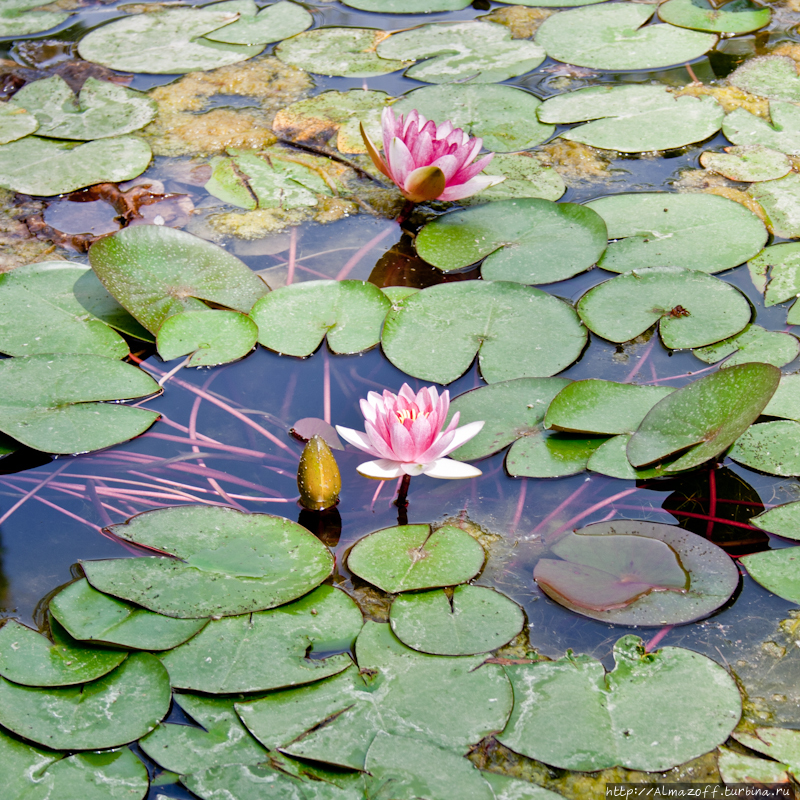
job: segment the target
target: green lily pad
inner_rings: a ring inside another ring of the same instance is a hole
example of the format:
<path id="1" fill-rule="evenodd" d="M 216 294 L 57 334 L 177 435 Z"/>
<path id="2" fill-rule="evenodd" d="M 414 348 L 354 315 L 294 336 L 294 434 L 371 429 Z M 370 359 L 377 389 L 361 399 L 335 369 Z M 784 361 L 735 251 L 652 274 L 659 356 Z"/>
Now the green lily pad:
<path id="1" fill-rule="evenodd" d="M 783 332 L 768 331 L 757 325 L 751 324 L 740 333 L 730 339 L 693 351 L 694 355 L 706 363 L 716 363 L 722 359 L 726 359 L 720 366 L 726 368 L 739 364 L 753 362 L 767 363 L 779 367 L 788 364 L 800 355 L 800 342 L 795 335 Z"/>
<path id="2" fill-rule="evenodd" d="M 0 675 L 13 682 L 27 686 L 61 686 L 78 684 L 94 680 L 106 674 L 121 664 L 127 656 L 127 652 L 86 647 L 75 641 L 55 622 L 51 624 L 52 642 L 45 636 L 13 620 L 8 620 L 0 631 Z"/>
<path id="3" fill-rule="evenodd" d="M 467 281 L 429 287 L 407 298 L 401 307 L 390 311 L 384 324 L 382 339 L 384 353 L 395 366 L 413 377 L 447 384 L 467 371 L 477 353 L 482 376 L 489 384 L 521 377 L 549 376 L 562 370 L 578 358 L 585 345 L 587 333 L 572 307 L 536 288 L 509 282 Z M 530 347 L 519 348 L 519 337 L 523 332 Z"/>
<path id="4" fill-rule="evenodd" d="M 162 656 L 162 662 L 168 670 L 172 687 L 214 694 L 263 691 L 308 683 L 340 673 L 353 663 L 347 654 L 333 655 L 323 659 L 306 658 L 311 646 L 318 652 L 347 649 L 355 639 L 363 624 L 361 612 L 355 602 L 341 590 L 323 585 L 301 599 L 273 610 L 215 620 L 189 641 Z"/>
<path id="5" fill-rule="evenodd" d="M 751 733 L 744 732 L 733 734 L 733 738 L 750 749 L 768 756 L 784 763 L 785 767 L 796 777 L 800 772 L 800 732 L 790 729 L 774 727 L 758 727 Z"/>
<path id="6" fill-rule="evenodd" d="M 30 10 L 47 4 L 37 0 L 4 0 L 2 9 L 0 9 L 0 37 L 20 37 L 49 30 L 65 22 L 72 14 L 46 11 L 32 11 Z"/>
<path id="7" fill-rule="evenodd" d="M 736 109 L 727 114 L 723 123 L 723 132 L 730 141 L 738 145 L 759 145 L 788 154 L 800 154 L 800 136 L 797 131 L 797 127 L 800 122 L 800 108 L 790 102 L 771 100 L 769 105 L 771 122 L 763 119 L 742 108 Z"/>
<path id="8" fill-rule="evenodd" d="M 782 375 L 778 388 L 763 412 L 763 415 L 783 418 L 800 421 L 800 375 L 790 375 Z"/>
<path id="9" fill-rule="evenodd" d="M 459 11 L 470 5 L 471 0 L 347 0 L 344 5 L 361 10 L 379 13 L 408 14 L 414 14 L 453 11 Z"/>
<path id="10" fill-rule="evenodd" d="M 717 342 L 737 334 L 750 322 L 751 310 L 745 296 L 731 285 L 704 272 L 676 267 L 652 267 L 628 272 L 596 286 L 580 298 L 577 308 L 583 323 L 597 335 L 614 342 L 626 342 L 643 333 L 656 323 L 662 341 L 666 347 L 674 349 L 694 348 Z"/>
<path id="11" fill-rule="evenodd" d="M 496 800 L 558 800 L 559 795 L 536 784 L 524 780 L 516 779 L 506 775 L 492 772 L 484 771 L 482 775 L 492 788 Z"/>
<path id="12" fill-rule="evenodd" d="M 615 86 L 606 85 L 589 87 L 548 99 L 538 110 L 540 121 L 551 123 L 570 123 L 594 120 L 560 134 L 562 138 L 596 147 L 631 153 L 676 148 L 714 136 L 721 126 L 724 114 L 721 104 L 709 96 L 693 97 L 686 96 L 676 97 L 665 86 L 628 84 Z"/>
<path id="13" fill-rule="evenodd" d="M 410 736 L 462 755 L 470 745 L 504 726 L 513 703 L 509 683 L 498 664 L 484 664 L 485 656 L 446 657 L 423 654 L 406 647 L 393 636 L 388 624 L 367 622 L 356 643 L 358 667 L 354 666 L 337 676 L 303 687 L 275 692 L 251 703 L 237 703 L 236 708 L 242 721 L 261 743 L 270 750 L 279 748 L 288 755 L 356 769 L 364 769 L 368 749 L 378 733 Z"/>
<path id="14" fill-rule="evenodd" d="M 622 70 L 655 69 L 694 60 L 716 45 L 717 36 L 664 24 L 646 25 L 655 10 L 653 6 L 624 3 L 609 3 L 562 12 L 546 19 L 536 33 L 535 40 L 553 59 L 575 65 L 605 70 Z"/>
<path id="15" fill-rule="evenodd" d="M 127 228 L 97 242 L 90 248 L 89 257 L 93 269 L 108 290 L 147 330 L 156 333 L 167 318 L 182 311 L 206 311 L 204 300 L 247 314 L 257 300 L 269 291 L 267 285 L 240 260 L 220 247 L 190 234 L 165 226 L 141 225 Z"/>
<path id="16" fill-rule="evenodd" d="M 675 265 L 710 273 L 717 272 L 737 266 L 756 255 L 766 243 L 768 234 L 761 219 L 740 204 L 719 196 L 699 193 L 635 193 L 608 196 L 587 204 L 605 220 L 611 241 L 598 266 L 613 272 L 626 272 L 646 266 L 670 267 Z"/>
<path id="17" fill-rule="evenodd" d="M 800 238 L 800 176 L 796 173 L 791 173 L 781 179 L 753 184 L 746 192 L 761 205 L 766 214 L 768 227 L 776 235 L 785 238 Z"/>
<path id="18" fill-rule="evenodd" d="M 451 598 L 442 590 L 402 594 L 393 601 L 390 620 L 393 632 L 401 642 L 415 650 L 436 655 L 469 655 L 491 651 L 511 641 L 524 628 L 525 620 L 523 609 L 504 595 L 488 587 L 461 585 L 454 588 Z"/>
<path id="19" fill-rule="evenodd" d="M 643 480 L 664 475 L 666 464 L 660 463 L 651 468 L 637 469 L 633 468 L 627 458 L 627 446 L 631 438 L 631 434 L 620 434 L 604 441 L 590 455 L 586 465 L 586 469 L 611 477 L 630 480 Z"/>
<path id="20" fill-rule="evenodd" d="M 695 381 L 675 391 L 655 405 L 645 418 L 629 442 L 627 449 L 628 458 L 633 466 L 647 465 L 683 451 L 681 457 L 667 467 L 665 472 L 673 472 L 697 466 L 722 453 L 742 435 L 759 416 L 777 388 L 781 372 L 774 366 L 758 363 L 749 363 L 716 372 Z"/>
<path id="21" fill-rule="evenodd" d="M 796 62 L 791 58 L 784 56 L 766 56 L 748 59 L 728 77 L 729 83 L 734 86 L 752 94 L 793 102 L 800 102 L 800 78 L 798 74 Z"/>
<path id="22" fill-rule="evenodd" d="M 279 44 L 274 51 L 275 56 L 285 63 L 312 73 L 334 76 L 351 77 L 372 77 L 396 71 L 409 66 L 409 62 L 379 57 L 376 52 L 378 45 L 389 35 L 384 31 L 370 28 L 328 27 L 303 32 Z"/>
<path id="23" fill-rule="evenodd" d="M 361 578 L 387 592 L 392 593 L 460 584 L 472 579 L 483 567 L 485 556 L 482 546 L 464 530 L 448 525 L 434 530 L 428 525 L 404 525 L 378 531 L 360 540 L 351 550 L 347 559 L 348 568 Z"/>
<path id="24" fill-rule="evenodd" d="M 733 783 L 738 784 L 751 782 L 766 785 L 788 782 L 787 765 L 750 756 L 730 750 L 724 747 L 719 747 L 719 753 L 717 761 L 721 779 L 727 784 Z"/>
<path id="25" fill-rule="evenodd" d="M 775 550 L 769 550 L 742 557 L 740 561 L 746 568 L 750 576 L 758 583 L 770 592 L 795 604 L 800 602 L 800 552 L 798 547 L 792 547 Z"/>
<path id="26" fill-rule="evenodd" d="M 439 86 L 421 87 L 401 97 L 393 106 L 396 113 L 407 114 L 415 108 L 428 119 L 449 121 L 472 136 L 482 137 L 484 149 L 496 152 L 510 152 L 528 149 L 549 139 L 555 131 L 555 126 L 542 124 L 537 118 L 536 111 L 541 104 L 540 100 L 528 92 L 509 85 L 481 85 L 448 84 Z M 486 198 L 488 190 L 480 195 Z"/>
<path id="27" fill-rule="evenodd" d="M 750 182 L 773 180 L 783 177 L 791 171 L 792 164 L 785 154 L 760 144 L 726 147 L 724 153 L 708 151 L 701 154 L 700 163 L 704 168 L 735 181 Z"/>
<path id="28" fill-rule="evenodd" d="M 750 522 L 755 526 L 771 533 L 794 540 L 800 540 L 800 501 L 777 506 L 751 519 Z"/>
<path id="29" fill-rule="evenodd" d="M 169 361 L 181 356 L 192 354 L 186 366 L 213 366 L 237 360 L 248 354 L 256 344 L 259 329 L 249 316 L 235 311 L 215 310 L 208 309 L 204 311 L 193 311 L 181 312 L 166 319 L 158 331 L 157 340 L 159 354 L 163 360 Z"/>
<path id="30" fill-rule="evenodd" d="M 800 243 L 785 243 L 767 247 L 747 264 L 751 273 L 759 276 L 761 284 L 758 288 L 765 293 L 765 305 L 768 307 L 795 299 L 800 293 Z M 796 309 L 794 303 L 789 310 L 787 318 L 788 325 L 800 324 L 800 306 Z"/>
<path id="31" fill-rule="evenodd" d="M 38 135 L 58 139 L 92 140 L 131 133 L 147 125 L 156 115 L 158 108 L 157 103 L 146 95 L 111 82 L 98 80 L 89 76 L 84 83 L 77 98 L 65 80 L 56 75 L 27 84 L 14 95 L 9 105 L 25 110 L 34 115 L 39 122 Z"/>
<path id="32" fill-rule="evenodd" d="M 544 284 L 565 280 L 592 267 L 604 252 L 607 241 L 606 225 L 598 214 L 585 206 L 569 203 L 558 203 L 536 198 L 522 198 L 490 203 L 474 208 L 442 216 L 428 223 L 417 235 L 416 248 L 422 258 L 445 272 L 462 268 L 483 259 L 481 273 L 484 280 L 512 281 L 527 284 Z"/>
<path id="33" fill-rule="evenodd" d="M 158 393 L 161 389 L 148 374 L 128 364 L 98 356 L 57 354 L 0 360 L 0 431 L 32 448 L 51 453 L 71 454 L 101 449 L 130 439 L 145 431 L 157 420 L 160 414 L 149 410 L 102 402 L 136 398 Z"/>
<path id="34" fill-rule="evenodd" d="M 508 452 L 505 462 L 506 470 L 513 477 L 555 478 L 578 474 L 587 468 L 590 457 L 607 439 L 600 437 L 587 437 L 541 430 L 520 438 Z"/>
<path id="35" fill-rule="evenodd" d="M 392 305 L 388 297 L 372 284 L 354 280 L 337 281 L 329 280 L 318 280 L 299 283 L 277 289 L 260 299 L 252 309 L 251 315 L 258 328 L 258 343 L 277 352 L 295 356 L 309 356 L 318 348 L 326 336 L 330 349 L 336 353 L 358 353 L 379 344 L 383 322 Z"/>
<path id="36" fill-rule="evenodd" d="M 0 147 L 0 186 L 29 195 L 50 196 L 68 193 L 80 188 L 103 182 L 119 182 L 133 179 L 146 170 L 151 160 L 151 149 L 142 139 L 130 136 L 111 138 L 79 144 L 34 136 L 27 136 Z"/>
<path id="37" fill-rule="evenodd" d="M 628 634 L 617 641 L 614 647 L 615 669 L 607 675 L 601 663 L 589 657 L 568 655 L 558 661 L 506 666 L 515 694 L 515 707 L 506 729 L 497 737 L 507 748 L 557 767 L 574 770 L 593 771 L 618 765 L 633 769 L 661 772 L 705 753 L 726 740 L 741 716 L 741 699 L 736 685 L 725 669 L 701 654 L 671 646 L 646 654 L 641 638 Z"/>
<path id="38" fill-rule="evenodd" d="M 0 759 L 3 765 L 4 791 L 7 800 L 25 800 L 29 798 L 57 798 L 63 800 L 142 800 L 148 792 L 149 780 L 145 766 L 128 747 L 99 753 L 79 753 L 66 758 L 64 753 L 41 750 L 0 732 Z"/>
<path id="39" fill-rule="evenodd" d="M 793 420 L 779 420 L 753 425 L 742 433 L 729 453 L 730 458 L 747 467 L 774 475 L 785 476 L 793 476 L 800 475 L 800 423 Z"/>
<path id="40" fill-rule="evenodd" d="M 551 201 L 557 201 L 566 191 L 566 186 L 561 176 L 553 167 L 545 166 L 532 153 L 519 153 L 503 154 L 497 153 L 490 164 L 483 173 L 504 177 L 503 182 L 482 190 L 479 194 L 460 200 L 460 204 L 464 206 L 521 198 L 540 198 Z"/>
<path id="41" fill-rule="evenodd" d="M 3 103 L 0 107 L 0 144 L 5 144 L 19 139 L 36 131 L 39 126 L 38 120 L 24 109 L 18 108 L 9 103 Z"/>
<path id="42" fill-rule="evenodd" d="M 77 640 L 96 642 L 143 650 L 168 650 L 181 644 L 196 634 L 207 624 L 207 620 L 183 620 L 164 616 L 130 604 L 93 589 L 84 578 L 61 590 L 50 602 L 49 607 L 52 616 Z"/>
<path id="43" fill-rule="evenodd" d="M 509 27 L 495 23 L 471 20 L 462 22 L 427 25 L 394 34 L 377 45 L 377 53 L 381 58 L 415 62 L 420 61 L 405 72 L 406 77 L 432 84 L 450 83 L 464 80 L 473 83 L 497 83 L 533 70 L 545 60 L 544 49 L 531 41 L 512 39 Z"/>
<path id="44" fill-rule="evenodd" d="M 137 515 L 124 524 L 111 526 L 108 530 L 120 538 L 173 556 L 82 562 L 86 577 L 94 588 L 173 617 L 195 619 L 210 616 L 232 616 L 282 605 L 306 594 L 320 584 L 333 570 L 333 557 L 325 546 L 304 528 L 284 518 L 265 514 L 247 514 L 229 508 L 208 506 L 187 506 L 153 510 Z"/>
<path id="45" fill-rule="evenodd" d="M 167 672 L 155 656 L 145 653 L 136 653 L 131 655 L 117 668 L 100 679 L 78 686 L 44 689 L 21 686 L 0 678 L 0 723 L 13 732 L 33 742 L 55 749 L 72 750 L 94 750 L 114 747 L 134 741 L 155 728 L 169 710 L 170 690 Z"/>
<path id="46" fill-rule="evenodd" d="M 235 22 L 206 34 L 206 38 L 212 41 L 241 45 L 255 45 L 278 41 L 291 37 L 309 28 L 313 23 L 313 18 L 307 10 L 298 4 L 284 0 L 269 5 L 259 11 L 254 0 L 230 0 L 226 2 L 214 3 L 204 7 L 204 11 L 215 11 L 240 14 L 239 19 Z"/>
<path id="47" fill-rule="evenodd" d="M 250 46 L 212 42 L 203 36 L 236 21 L 236 15 L 226 11 L 186 8 L 159 10 L 151 13 L 131 15 L 118 19 L 91 31 L 80 40 L 77 50 L 82 58 L 119 71 L 165 74 L 179 74 L 213 69 L 243 61 L 262 52 L 263 43 Z"/>
<path id="48" fill-rule="evenodd" d="M 669 0 L 658 7 L 659 18 L 665 22 L 684 28 L 715 33 L 741 34 L 755 31 L 769 24 L 771 17 L 770 10 L 748 0 L 736 0 L 716 6 L 705 0 Z"/>

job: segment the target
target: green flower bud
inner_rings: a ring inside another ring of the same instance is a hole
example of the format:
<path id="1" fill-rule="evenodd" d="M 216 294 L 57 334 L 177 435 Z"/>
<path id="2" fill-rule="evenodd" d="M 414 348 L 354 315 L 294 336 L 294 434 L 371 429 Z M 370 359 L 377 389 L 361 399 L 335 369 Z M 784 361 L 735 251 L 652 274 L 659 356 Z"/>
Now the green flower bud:
<path id="1" fill-rule="evenodd" d="M 341 487 L 341 478 L 339 468 L 331 450 L 325 441 L 319 435 L 314 435 L 306 445 L 301 455 L 298 471 L 297 483 L 299 488 L 301 505 L 310 510 L 322 510 L 336 505 Z"/>

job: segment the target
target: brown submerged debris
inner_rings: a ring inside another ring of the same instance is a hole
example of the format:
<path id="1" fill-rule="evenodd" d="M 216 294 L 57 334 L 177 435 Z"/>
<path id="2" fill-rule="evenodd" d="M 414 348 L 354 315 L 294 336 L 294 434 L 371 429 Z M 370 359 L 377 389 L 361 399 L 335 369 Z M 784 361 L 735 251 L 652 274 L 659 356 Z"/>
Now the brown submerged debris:
<path id="1" fill-rule="evenodd" d="M 690 84 L 682 88 L 669 90 L 677 97 L 684 96 L 698 97 L 703 96 L 710 96 L 715 98 L 722 106 L 725 112 L 729 113 L 735 109 L 741 108 L 765 119 L 769 119 L 769 104 L 767 98 L 756 96 L 732 86 L 722 86 L 702 84 Z"/>
<path id="2" fill-rule="evenodd" d="M 672 186 L 679 192 L 692 193 L 700 192 L 717 195 L 741 204 L 766 222 L 766 215 L 760 204 L 752 197 L 740 188 L 741 184 L 728 179 L 723 176 L 706 169 L 690 169 L 681 171 L 679 180 L 672 182 Z"/>
<path id="3" fill-rule="evenodd" d="M 529 8 L 521 6 L 506 6 L 494 10 L 489 14 L 478 17 L 484 21 L 505 25 L 510 28 L 512 39 L 522 39 L 531 38 L 541 25 L 543 21 L 553 14 L 555 10 L 540 8 Z"/>
<path id="4" fill-rule="evenodd" d="M 611 176 L 610 165 L 614 155 L 611 151 L 601 150 L 580 143 L 558 138 L 540 147 L 533 153 L 543 165 L 554 167 L 568 186 L 584 182 L 608 181 Z"/>
<path id="5" fill-rule="evenodd" d="M 45 204 L 0 188 L 0 273 L 9 271 L 19 266 L 46 260 L 64 260 L 65 256 L 57 251 L 56 242 L 45 238 L 38 238 L 33 235 L 26 224 L 25 219 L 33 215 L 41 213 Z"/>

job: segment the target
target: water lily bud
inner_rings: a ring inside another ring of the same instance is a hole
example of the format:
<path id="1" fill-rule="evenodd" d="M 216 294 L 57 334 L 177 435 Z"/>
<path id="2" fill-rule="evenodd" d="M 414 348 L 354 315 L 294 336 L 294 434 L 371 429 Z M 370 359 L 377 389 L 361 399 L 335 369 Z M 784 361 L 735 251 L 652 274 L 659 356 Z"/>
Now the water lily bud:
<path id="1" fill-rule="evenodd" d="M 314 435 L 306 445 L 301 455 L 298 471 L 297 482 L 300 494 L 300 504 L 305 508 L 312 510 L 322 510 L 333 506 L 337 503 L 341 485 L 341 478 L 339 468 L 331 450 L 325 441 L 319 435 Z"/>
<path id="2" fill-rule="evenodd" d="M 405 186 L 405 195 L 414 202 L 424 202 L 436 199 L 444 192 L 446 185 L 446 178 L 444 173 L 439 167 L 430 165 L 417 168 L 408 175 Z"/>

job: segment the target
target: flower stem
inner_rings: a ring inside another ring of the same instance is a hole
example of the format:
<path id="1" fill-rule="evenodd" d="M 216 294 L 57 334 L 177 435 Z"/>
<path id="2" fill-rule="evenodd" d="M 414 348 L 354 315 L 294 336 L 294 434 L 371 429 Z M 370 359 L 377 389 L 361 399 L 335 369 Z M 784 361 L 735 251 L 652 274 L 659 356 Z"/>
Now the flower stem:
<path id="1" fill-rule="evenodd" d="M 396 507 L 403 509 L 408 507 L 408 503 L 407 494 L 410 483 L 411 476 L 407 474 L 404 474 L 394 504 Z"/>
<path id="2" fill-rule="evenodd" d="M 403 208 L 395 221 L 402 226 L 410 217 L 416 205 L 415 201 L 407 200 Z"/>

